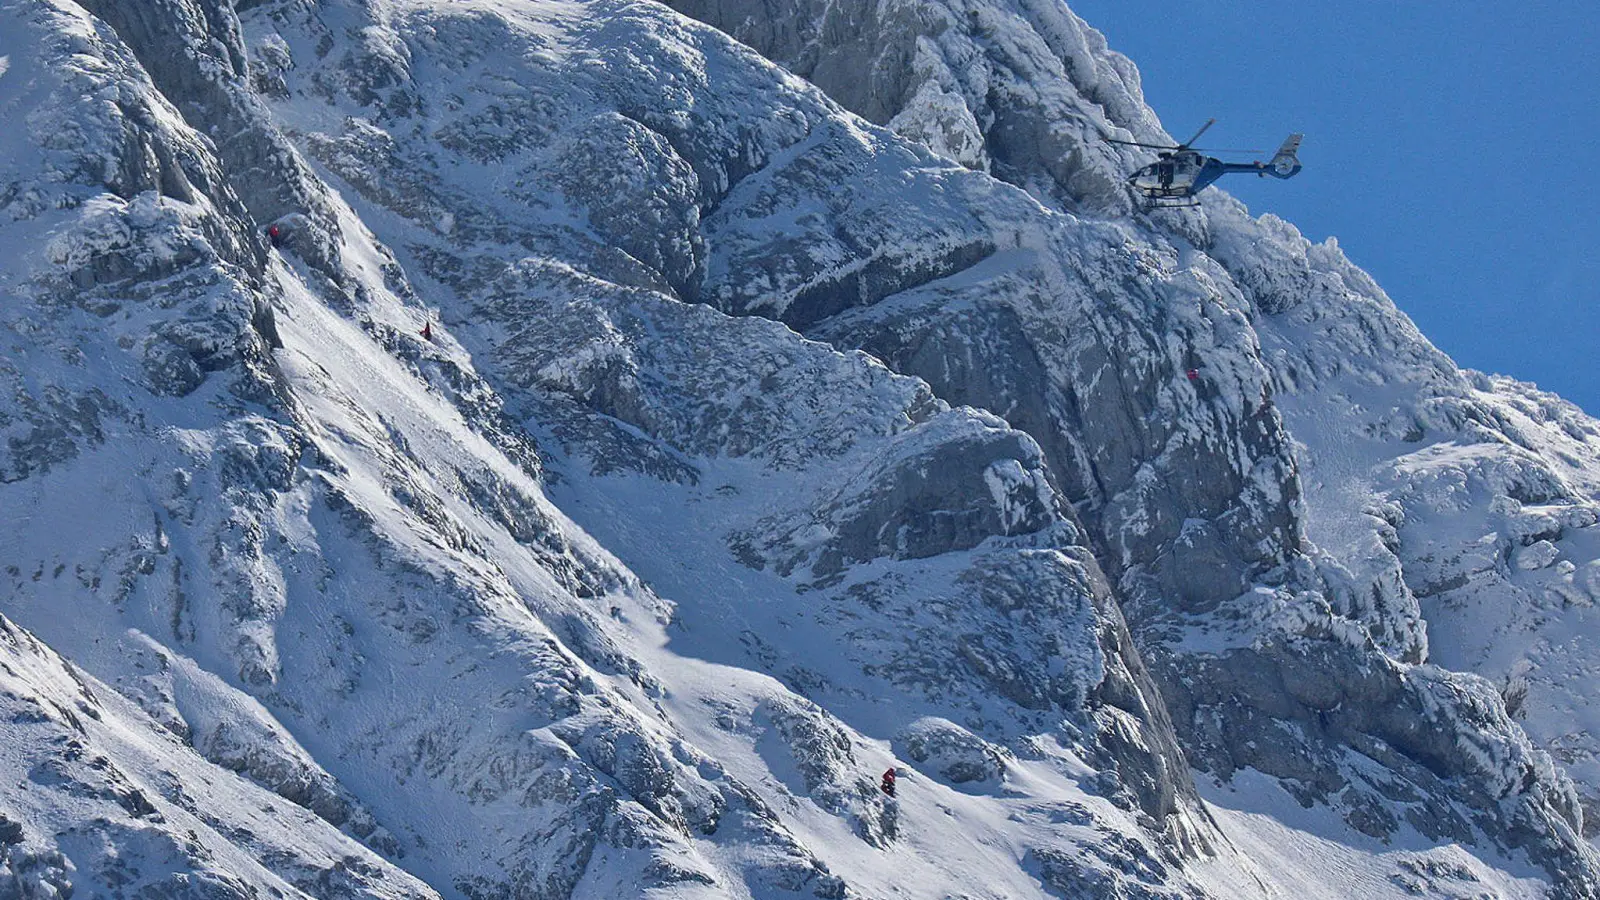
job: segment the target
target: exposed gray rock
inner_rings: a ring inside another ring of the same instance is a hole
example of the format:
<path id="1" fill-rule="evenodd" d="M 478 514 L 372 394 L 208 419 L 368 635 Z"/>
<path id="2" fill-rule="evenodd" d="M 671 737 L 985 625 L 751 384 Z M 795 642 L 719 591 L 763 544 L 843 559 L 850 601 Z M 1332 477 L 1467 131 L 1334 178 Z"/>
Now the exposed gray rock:
<path id="1" fill-rule="evenodd" d="M 826 811 L 852 821 L 855 835 L 873 846 L 883 847 L 898 838 L 898 817 L 894 804 L 883 796 L 857 757 L 849 734 L 821 708 L 803 701 L 772 702 L 757 711 L 756 726 L 761 727 L 766 719 L 787 756 L 787 765 L 774 766 L 780 771 L 792 765 L 802 778 L 799 787 Z"/>
<path id="2" fill-rule="evenodd" d="M 1077 204 L 1127 212 L 1130 205 L 1120 183 L 1121 160 L 1100 137 L 1119 126 L 1147 136 L 1159 127 L 1143 103 L 1137 71 L 1063 5 L 1043 3 L 906 3 L 889 0 L 847 4 L 815 0 L 765 0 L 755 4 L 733 0 L 671 0 L 674 8 L 719 28 L 810 81 L 847 108 L 964 164 Z"/>
<path id="3" fill-rule="evenodd" d="M 933 771 L 952 784 L 996 783 L 1005 776 L 1007 751 L 987 742 L 952 722 L 935 718 L 925 718 L 899 733 L 896 739 L 906 757 Z"/>
<path id="4" fill-rule="evenodd" d="M 1059 519 L 1055 497 L 1048 484 L 1039 451 L 1032 441 L 1006 427 L 1001 420 L 942 414 L 926 426 L 893 443 L 864 470 L 852 475 L 833 495 L 795 521 L 792 513 L 759 522 L 755 528 L 732 538 L 736 554 L 760 565 L 769 562 L 785 576 L 808 560 L 813 574 L 821 579 L 839 574 L 848 563 L 887 557 L 902 559 L 923 558 L 972 547 L 991 536 L 1039 532 Z"/>
<path id="5" fill-rule="evenodd" d="M 225 184 L 215 176 L 199 182 L 219 211 L 233 221 L 232 241 L 240 245 L 238 262 L 259 274 L 267 252 L 265 237 L 253 225 L 257 222 L 269 222 L 291 214 L 318 216 L 321 229 L 332 229 L 325 201 L 310 187 L 316 183 L 291 147 L 272 126 L 259 101 L 247 88 L 248 67 L 240 26 L 231 4 L 214 0 L 166 0 L 146 5 L 132 5 L 106 0 L 90 0 L 82 5 L 113 29 L 166 99 L 200 132 L 214 135 L 210 148 L 223 168 L 232 175 Z M 324 260 L 332 245 L 326 241 L 306 256 Z"/>
<path id="6" fill-rule="evenodd" d="M 1429 609 L 1507 585 L 1548 614 L 1594 602 L 1594 423 L 1548 399 L 1454 369 L 1339 252 L 1220 198 L 1184 221 L 1125 217 L 1124 158 L 1102 136 L 1160 136 L 1131 66 L 1058 3 L 681 2 L 791 69 L 654 4 L 609 0 L 510 8 L 421 3 L 180 0 L 64 6 L 28 1 L 0 8 L 5 34 L 23 33 L 0 82 L 41 92 L 17 136 L 17 180 L 0 185 L 0 246 L 44 247 L 7 270 L 0 351 L 5 607 L 83 663 L 87 676 L 23 636 L 1 655 L 20 770 L 0 821 L 0 896 L 52 890 L 163 896 L 692 896 L 845 895 L 878 877 L 835 833 L 951 870 L 970 864 L 1017 894 L 1199 897 L 1193 860 L 1248 872 L 1193 787 L 1191 764 L 1221 780 L 1253 767 L 1380 841 L 1407 827 L 1472 852 L 1524 851 L 1565 897 L 1597 893 L 1578 794 L 1506 713 L 1539 714 L 1547 686 L 1526 666 L 1489 682 L 1430 666 Z M 1468 891 L 1477 871 L 1436 854 L 1396 863 L 1396 885 Z M 903 838 L 937 806 L 970 829 L 938 847 Z M 1382 466 L 1344 470 L 1317 427 L 1353 434 Z M 910 797 L 887 803 L 873 780 L 887 762 L 906 767 Z M 1437 542 L 1433 520 L 1481 524 L 1470 547 Z M 991 866 L 996 845 L 1026 854 L 1018 867 Z M 266 221 L 289 232 L 275 250 L 260 237 Z M 1544 737 L 1574 765 L 1586 748 Z M 1397 400 L 1366 410 L 1366 387 Z M 978 889 L 955 871 L 944 893 Z"/>
<path id="7" fill-rule="evenodd" d="M 1348 556 L 1349 569 L 1307 539 L 1301 459 L 1273 395 L 1280 390 L 1309 397 L 1321 380 L 1350 375 L 1352 352 L 1366 361 L 1356 378 L 1378 381 L 1394 370 L 1418 403 L 1368 427 L 1370 437 L 1416 442 L 1430 429 L 1466 429 L 1475 439 L 1533 444 L 1480 404 L 1463 401 L 1465 380 L 1332 244 L 1314 248 L 1278 220 L 1250 221 L 1236 204 L 1222 197 L 1207 215 L 1139 224 L 1152 252 L 1112 258 L 1097 249 L 1119 244 L 1113 236 L 1052 252 L 1074 261 L 1071 271 L 1041 279 L 1026 265 L 997 266 L 1009 247 L 957 276 L 844 306 L 829 319 L 792 315 L 788 302 L 808 290 L 802 281 L 754 305 L 838 346 L 864 347 L 896 370 L 922 376 L 943 398 L 1005 412 L 1010 423 L 1035 435 L 1057 479 L 1090 528 L 1146 651 L 1155 654 L 1163 693 L 1180 698 L 1194 681 L 1224 684 L 1205 730 L 1177 716 L 1186 743 L 1201 761 L 1246 731 L 1263 744 L 1266 724 L 1312 734 L 1299 756 L 1331 762 L 1345 745 L 1364 748 L 1393 739 L 1380 722 L 1363 720 L 1334 735 L 1307 723 L 1308 709 L 1281 707 L 1268 716 L 1220 701 L 1224 696 L 1253 697 L 1261 676 L 1310 685 L 1329 677 L 1314 643 L 1282 652 L 1270 662 L 1231 648 L 1192 656 L 1176 638 L 1188 627 L 1259 619 L 1266 610 L 1245 611 L 1252 582 L 1313 591 L 1315 631 L 1339 633 L 1347 616 L 1366 632 L 1340 655 L 1399 697 L 1412 689 L 1388 658 L 1418 663 L 1428 652 L 1421 611 L 1396 558 L 1395 524 L 1375 515 L 1379 566 Z M 751 6 L 682 0 L 674 6 L 718 26 L 805 76 L 849 108 L 1045 198 L 1060 209 L 1116 209 L 1126 201 L 1093 186 L 1128 167 L 1098 145 L 1101 136 L 1154 131 L 1131 67 L 1070 13 L 1023 2 L 967 11 L 943 4 L 781 2 Z M 1527 816 L 1555 823 L 1539 837 L 1526 831 L 1522 813 L 1479 824 L 1509 843 L 1528 846 L 1564 879 L 1588 868 L 1587 851 L 1565 838 L 1577 820 L 1561 774 L 1535 775 Z M 1398 740 L 1400 770 L 1425 757 L 1450 776 L 1430 782 L 1425 792 L 1485 807 L 1472 790 L 1477 763 Z M 722 252 L 739 259 L 746 244 L 818 258 L 803 236 L 777 243 L 752 240 L 744 223 L 724 211 L 709 218 L 712 281 Z M 1464 703 L 1460 715 L 1511 746 L 1524 739 L 1515 728 Z M 1356 784 L 1341 795 L 1354 817 L 1387 803 L 1381 789 Z M 1071 295 L 1075 285 L 1092 299 L 1045 319 L 1029 308 Z M 954 148 L 949 137 L 973 127 L 983 136 L 985 156 Z M 830 234 L 822 239 L 845 272 L 853 259 Z M 1448 716 L 1432 721 L 1446 744 L 1459 733 Z M 1532 497 L 1573 497 L 1549 479 Z M 1593 876 L 1578 874 L 1562 888 L 1582 895 Z M 776 178 L 773 206 L 793 201 Z M 832 217 L 849 234 L 851 213 L 835 210 Z M 1529 565 L 1551 559 L 1543 549 L 1527 551 Z M 871 242 L 853 260 L 875 256 Z M 1471 696 L 1470 680 L 1451 689 Z M 1096 226 L 1075 222 L 1079 236 Z"/>

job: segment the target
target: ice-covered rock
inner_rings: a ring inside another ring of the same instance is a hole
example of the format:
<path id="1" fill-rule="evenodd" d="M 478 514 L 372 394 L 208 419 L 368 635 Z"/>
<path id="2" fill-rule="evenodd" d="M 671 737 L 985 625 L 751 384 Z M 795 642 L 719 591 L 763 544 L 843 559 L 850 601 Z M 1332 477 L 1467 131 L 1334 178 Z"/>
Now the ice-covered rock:
<path id="1" fill-rule="evenodd" d="M 1592 658 L 1580 640 L 1600 589 L 1595 422 L 1534 388 L 1456 369 L 1332 243 L 1318 245 L 1212 191 L 1192 217 L 1136 217 L 1119 184 L 1128 160 L 1102 136 L 1159 137 L 1131 64 L 1061 5 L 1030 0 L 673 2 L 728 33 L 636 0 L 11 2 L 0 2 L 0 103 L 21 124 L 0 137 L 0 564 L 14 776 L 0 792 L 0 893 L 491 897 L 1276 896 L 1307 884 L 1296 857 L 1240 852 L 1265 836 L 1380 888 L 1594 896 L 1598 862 L 1579 834 L 1600 781 L 1583 692 L 1561 687 Z M 890 765 L 905 773 L 892 802 L 875 782 Z"/>
<path id="2" fill-rule="evenodd" d="M 914 723 L 897 737 L 897 742 L 903 745 L 905 756 L 954 784 L 997 783 L 1005 776 L 1007 753 L 950 721 L 931 717 Z"/>
<path id="3" fill-rule="evenodd" d="M 22 787 L 7 794 L 0 820 L 0 892 L 15 897 L 120 896 L 165 897 L 250 897 L 267 893 L 291 897 L 437 898 L 437 892 L 316 816 L 207 761 L 109 687 L 94 681 L 7 619 L 0 616 L 0 711 L 6 724 L 7 748 L 0 765 L 8 783 Z"/>

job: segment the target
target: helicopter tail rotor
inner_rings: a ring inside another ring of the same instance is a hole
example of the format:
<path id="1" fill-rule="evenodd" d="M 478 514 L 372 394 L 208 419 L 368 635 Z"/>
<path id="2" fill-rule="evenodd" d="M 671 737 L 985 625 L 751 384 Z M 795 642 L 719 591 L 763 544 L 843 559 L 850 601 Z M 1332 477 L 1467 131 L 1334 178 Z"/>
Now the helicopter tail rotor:
<path id="1" fill-rule="evenodd" d="M 1303 137 L 1303 133 L 1292 133 L 1282 144 L 1268 165 L 1272 174 L 1279 178 L 1289 178 L 1300 171 L 1301 164 L 1297 156 L 1297 152 Z"/>

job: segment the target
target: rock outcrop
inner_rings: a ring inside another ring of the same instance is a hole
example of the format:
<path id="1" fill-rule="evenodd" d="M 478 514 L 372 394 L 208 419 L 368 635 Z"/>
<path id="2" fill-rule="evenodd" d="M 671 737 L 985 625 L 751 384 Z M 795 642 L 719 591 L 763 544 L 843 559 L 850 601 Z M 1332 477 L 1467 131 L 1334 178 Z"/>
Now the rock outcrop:
<path id="1" fill-rule="evenodd" d="M 1259 826 L 1225 798 L 1323 809 L 1344 867 L 1404 890 L 1600 895 L 1600 859 L 1582 835 L 1600 750 L 1559 722 L 1592 713 L 1558 676 L 1588 666 L 1588 653 L 1509 637 L 1519 613 L 1548 641 L 1580 632 L 1599 589 L 1600 425 L 1533 388 L 1456 369 L 1343 254 L 1217 195 L 1184 219 L 1136 215 L 1119 187 L 1126 160 L 1102 136 L 1159 136 L 1133 67 L 1064 7 L 1029 0 L 706 3 L 621 0 L 491 2 L 0 0 L 0 104 L 20 125 L 0 139 L 0 663 L 13 789 L 0 787 L 0 896 L 622 897 L 1276 896 L 1304 878 L 1244 853 Z M 887 766 L 904 773 L 897 798 L 877 790 Z"/>

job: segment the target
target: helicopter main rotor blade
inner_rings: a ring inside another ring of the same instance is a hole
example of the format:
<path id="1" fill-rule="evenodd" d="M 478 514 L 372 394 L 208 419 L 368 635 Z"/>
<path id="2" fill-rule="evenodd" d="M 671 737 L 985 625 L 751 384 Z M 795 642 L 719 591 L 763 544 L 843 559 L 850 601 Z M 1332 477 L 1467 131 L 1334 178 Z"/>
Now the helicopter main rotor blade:
<path id="1" fill-rule="evenodd" d="M 1229 148 L 1208 148 L 1188 147 L 1187 149 L 1194 150 L 1198 152 L 1225 153 L 1243 153 L 1264 154 L 1265 150 L 1257 149 Z"/>
<path id="2" fill-rule="evenodd" d="M 1194 142 L 1199 139 L 1201 135 L 1215 123 L 1215 118 L 1210 118 L 1189 140 L 1179 145 L 1178 149 L 1189 149 Z"/>
<path id="3" fill-rule="evenodd" d="M 1130 141 L 1108 138 L 1102 138 L 1105 142 L 1124 145 L 1164 150 L 1175 150 L 1180 148 L 1173 145 L 1159 145 L 1134 141 Z"/>

